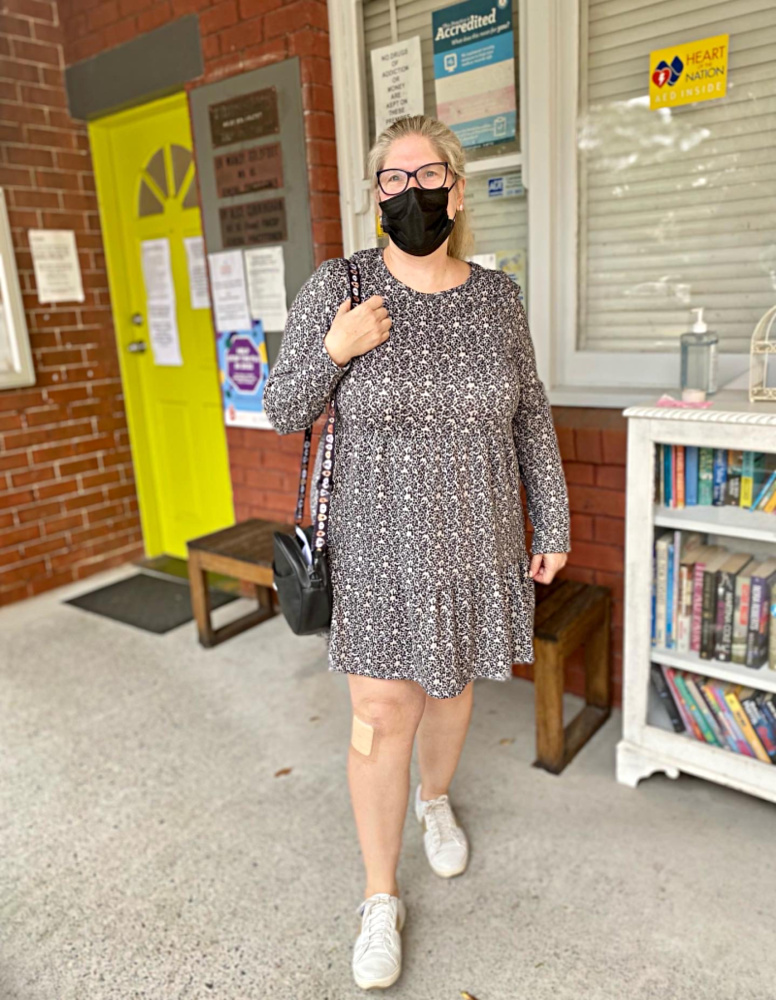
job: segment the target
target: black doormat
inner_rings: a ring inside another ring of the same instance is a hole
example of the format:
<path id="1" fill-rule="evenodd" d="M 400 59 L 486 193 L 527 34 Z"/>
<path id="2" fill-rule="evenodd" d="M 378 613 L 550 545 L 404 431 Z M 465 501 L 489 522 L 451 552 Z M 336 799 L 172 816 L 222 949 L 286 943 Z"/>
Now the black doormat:
<path id="1" fill-rule="evenodd" d="M 85 610 L 158 634 L 163 634 L 193 619 L 189 585 L 184 581 L 171 580 L 139 573 L 139 574 L 79 596 L 65 602 Z M 211 608 L 215 609 L 236 600 L 235 596 L 210 589 Z"/>

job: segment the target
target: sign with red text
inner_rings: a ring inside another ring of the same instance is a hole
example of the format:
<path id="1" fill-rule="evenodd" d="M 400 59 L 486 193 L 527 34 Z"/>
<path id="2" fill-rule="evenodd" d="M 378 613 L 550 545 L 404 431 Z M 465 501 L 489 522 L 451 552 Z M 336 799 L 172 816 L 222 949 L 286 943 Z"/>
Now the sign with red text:
<path id="1" fill-rule="evenodd" d="M 729 35 L 725 34 L 681 44 L 650 53 L 650 108 L 673 107 L 725 97 L 727 88 Z"/>

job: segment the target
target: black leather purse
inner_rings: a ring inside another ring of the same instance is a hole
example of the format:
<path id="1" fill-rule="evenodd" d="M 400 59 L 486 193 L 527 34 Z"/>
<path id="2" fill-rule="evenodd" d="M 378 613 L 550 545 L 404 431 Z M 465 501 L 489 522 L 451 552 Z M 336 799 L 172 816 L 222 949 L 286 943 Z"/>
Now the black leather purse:
<path id="1" fill-rule="evenodd" d="M 273 538 L 273 576 L 280 609 L 294 633 L 300 635 L 316 634 L 330 628 L 332 612 L 332 589 L 327 552 L 328 515 L 333 477 L 335 430 L 336 390 L 329 401 L 326 425 L 322 432 L 323 454 L 318 481 L 318 499 L 314 524 L 301 528 L 312 438 L 312 425 L 306 429 L 301 462 L 300 479 L 294 523 L 294 533 L 275 532 Z M 360 303 L 360 283 L 357 263 L 348 259 L 351 293 L 351 309 Z M 305 553 L 305 546 L 296 531 L 299 526 L 308 542 L 311 563 Z"/>

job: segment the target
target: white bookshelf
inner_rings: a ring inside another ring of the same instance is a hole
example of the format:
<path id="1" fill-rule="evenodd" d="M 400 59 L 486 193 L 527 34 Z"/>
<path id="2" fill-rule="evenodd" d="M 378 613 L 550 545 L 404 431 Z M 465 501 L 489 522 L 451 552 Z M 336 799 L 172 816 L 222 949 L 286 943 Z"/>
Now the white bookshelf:
<path id="1" fill-rule="evenodd" d="M 776 452 L 776 404 L 750 404 L 743 394 L 726 393 L 708 410 L 667 409 L 655 407 L 631 407 L 623 412 L 628 419 L 625 579 L 625 618 L 623 672 L 623 735 L 617 747 L 616 770 L 618 781 L 634 788 L 641 779 L 660 771 L 675 779 L 682 771 L 776 802 L 776 766 L 698 741 L 686 733 L 675 733 L 650 680 L 650 662 L 660 663 L 756 689 L 776 692 L 776 672 L 766 666 L 755 670 L 735 663 L 702 659 L 697 653 L 655 648 L 651 644 L 651 589 L 653 537 L 657 527 L 710 533 L 711 540 L 735 549 L 776 556 L 776 515 L 730 507 L 698 506 L 680 509 L 662 507 L 654 503 L 654 447 L 663 444 Z"/>

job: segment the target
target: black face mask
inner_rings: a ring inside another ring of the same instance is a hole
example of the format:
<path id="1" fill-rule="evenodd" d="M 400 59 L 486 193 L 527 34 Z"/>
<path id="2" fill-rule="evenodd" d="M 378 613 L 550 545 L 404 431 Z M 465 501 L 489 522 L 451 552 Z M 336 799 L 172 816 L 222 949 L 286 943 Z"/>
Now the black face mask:
<path id="1" fill-rule="evenodd" d="M 380 203 L 382 213 L 381 224 L 383 229 L 401 250 L 412 255 L 425 256 L 437 249 L 448 237 L 454 226 L 455 219 L 448 218 L 447 209 L 450 187 L 445 187 L 428 190 L 418 187 L 408 187 L 405 191 Z"/>

